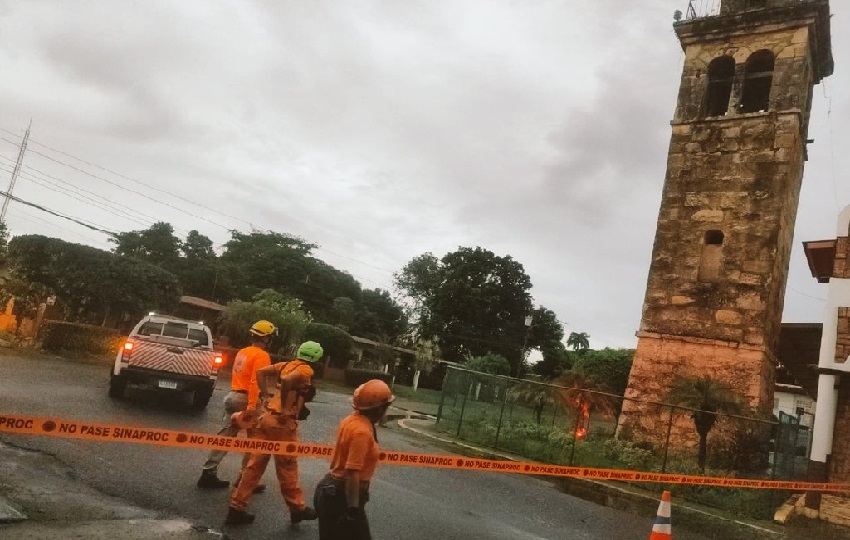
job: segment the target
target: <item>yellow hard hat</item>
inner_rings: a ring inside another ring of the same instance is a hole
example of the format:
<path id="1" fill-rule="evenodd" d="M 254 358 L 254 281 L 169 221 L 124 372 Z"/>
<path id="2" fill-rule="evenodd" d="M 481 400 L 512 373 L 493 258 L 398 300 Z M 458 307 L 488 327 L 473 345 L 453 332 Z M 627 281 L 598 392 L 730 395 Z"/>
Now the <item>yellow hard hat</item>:
<path id="1" fill-rule="evenodd" d="M 251 334 L 261 337 L 267 337 L 273 335 L 277 335 L 277 329 L 274 324 L 266 320 L 261 320 L 254 323 L 251 328 L 250 331 Z"/>

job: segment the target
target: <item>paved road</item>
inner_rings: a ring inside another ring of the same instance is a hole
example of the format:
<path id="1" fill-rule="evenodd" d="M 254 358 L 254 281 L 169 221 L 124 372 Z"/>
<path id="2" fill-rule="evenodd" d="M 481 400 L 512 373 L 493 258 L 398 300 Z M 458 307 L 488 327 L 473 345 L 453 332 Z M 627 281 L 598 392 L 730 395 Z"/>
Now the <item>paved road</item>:
<path id="1" fill-rule="evenodd" d="M 378 471 L 369 508 L 373 532 L 376 539 L 443 540 L 495 539 L 646 540 L 652 520 L 598 506 L 560 493 L 547 482 L 528 477 L 501 474 L 385 466 Z M 134 504 L 224 530 L 233 540 L 274 537 L 317 539 L 317 525 L 308 522 L 290 530 L 271 469 L 266 473 L 269 492 L 256 496 L 251 509 L 259 518 L 249 527 L 222 527 L 227 507 L 225 491 L 200 491 L 194 485 L 206 452 L 122 443 L 96 443 L 60 439 L 0 435 L 7 442 L 52 453 L 71 467 L 80 479 L 106 494 L 124 497 Z M 221 380 L 209 408 L 204 413 L 193 413 L 186 404 L 167 396 L 136 393 L 124 402 L 107 398 L 108 366 L 43 359 L 0 356 L 0 413 L 62 416 L 77 419 L 206 432 L 216 432 L 222 411 L 221 400 L 228 386 Z M 319 442 L 332 442 L 337 422 L 350 410 L 345 396 L 323 392 L 311 407 L 313 414 L 303 428 L 302 439 Z M 402 451 L 435 451 L 427 444 L 400 431 L 381 429 L 379 433 L 382 447 Z M 302 482 L 309 492 L 327 469 L 327 460 L 300 459 Z M 228 455 L 222 467 L 222 477 L 233 479 L 238 471 L 238 458 Z M 709 540 L 704 536 L 676 529 L 677 540 Z"/>

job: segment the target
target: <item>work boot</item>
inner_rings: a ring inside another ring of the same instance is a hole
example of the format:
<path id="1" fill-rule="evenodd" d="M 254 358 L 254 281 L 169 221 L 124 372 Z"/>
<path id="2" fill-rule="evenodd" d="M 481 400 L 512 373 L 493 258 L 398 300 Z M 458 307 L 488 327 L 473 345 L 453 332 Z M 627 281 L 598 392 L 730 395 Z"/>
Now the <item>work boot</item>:
<path id="1" fill-rule="evenodd" d="M 298 512 L 291 512 L 291 523 L 294 525 L 299 523 L 302 521 L 316 520 L 318 516 L 315 510 L 308 506 L 302 510 Z"/>
<path id="2" fill-rule="evenodd" d="M 230 485 L 230 481 L 219 479 L 215 470 L 209 469 L 205 469 L 197 482 L 197 487 L 203 489 L 221 489 L 226 488 Z"/>
<path id="3" fill-rule="evenodd" d="M 227 516 L 225 522 L 228 525 L 245 525 L 253 523 L 255 519 L 255 515 L 229 507 Z"/>

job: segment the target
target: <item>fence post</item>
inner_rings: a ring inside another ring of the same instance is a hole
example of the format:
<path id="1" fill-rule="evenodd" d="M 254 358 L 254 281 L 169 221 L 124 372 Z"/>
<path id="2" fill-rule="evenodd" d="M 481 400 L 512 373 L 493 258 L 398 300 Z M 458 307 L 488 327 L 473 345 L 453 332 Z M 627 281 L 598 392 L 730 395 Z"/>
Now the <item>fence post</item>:
<path id="1" fill-rule="evenodd" d="M 464 415 L 467 398 L 468 394 L 471 392 L 472 388 L 473 382 L 470 382 L 464 394 L 463 398 L 461 411 L 460 416 L 458 421 L 458 425 L 456 433 L 456 438 L 459 438 L 461 428 Z"/>
<path id="2" fill-rule="evenodd" d="M 506 383 L 505 388 L 503 402 L 501 408 L 499 420 L 498 422 L 496 435 L 495 437 L 494 448 L 497 448 L 504 415 L 506 405 L 508 401 L 509 383 Z"/>
<path id="3" fill-rule="evenodd" d="M 576 418 L 573 433 L 573 441 L 570 455 L 569 464 L 571 467 L 574 463 L 574 457 L 575 449 L 577 442 L 576 437 L 576 433 L 578 430 L 580 418 L 580 414 L 577 410 L 575 414 Z"/>
<path id="4" fill-rule="evenodd" d="M 670 440 L 672 428 L 673 418 L 673 406 L 670 407 L 669 416 L 668 426 L 666 438 L 663 461 L 661 473 L 666 473 L 666 465 L 668 460 L 668 456 Z"/>
<path id="5" fill-rule="evenodd" d="M 446 370 L 441 389 L 441 395 L 438 407 L 436 424 L 439 424 L 440 420 L 441 420 L 444 402 L 446 390 L 448 385 L 449 376 L 451 372 L 451 368 Z"/>

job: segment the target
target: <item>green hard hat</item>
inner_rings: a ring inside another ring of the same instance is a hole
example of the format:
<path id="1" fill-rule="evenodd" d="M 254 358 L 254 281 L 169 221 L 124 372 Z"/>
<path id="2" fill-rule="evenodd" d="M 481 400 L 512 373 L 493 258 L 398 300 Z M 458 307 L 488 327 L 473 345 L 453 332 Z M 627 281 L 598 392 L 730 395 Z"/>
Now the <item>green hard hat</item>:
<path id="1" fill-rule="evenodd" d="M 298 359 L 313 363 L 318 361 L 323 355 L 323 349 L 319 343 L 312 341 L 306 341 L 298 349 L 296 356 L 296 359 Z"/>

